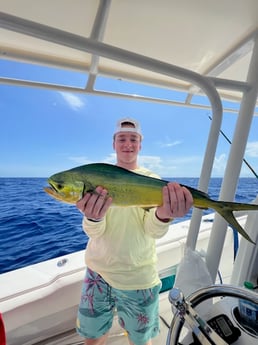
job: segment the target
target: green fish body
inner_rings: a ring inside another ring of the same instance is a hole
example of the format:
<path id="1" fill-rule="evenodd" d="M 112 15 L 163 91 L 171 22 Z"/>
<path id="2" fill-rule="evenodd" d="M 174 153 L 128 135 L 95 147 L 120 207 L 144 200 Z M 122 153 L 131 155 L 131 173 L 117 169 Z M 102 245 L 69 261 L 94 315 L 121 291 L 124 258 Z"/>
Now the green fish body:
<path id="1" fill-rule="evenodd" d="M 117 166 L 103 163 L 95 163 L 81 166 L 62 172 L 53 175 L 47 180 L 50 186 L 43 189 L 53 197 L 58 200 L 74 204 L 88 192 L 94 192 L 97 186 L 101 186 L 108 190 L 108 196 L 112 197 L 112 205 L 117 206 L 135 206 L 145 208 L 149 208 L 156 207 L 162 204 L 162 188 L 169 182 L 161 179 L 141 175 Z M 216 201 L 210 198 L 208 194 L 191 187 L 180 184 L 189 190 L 193 197 L 193 206 L 202 209 L 212 208 L 217 212 L 235 229 L 245 238 L 250 242 L 254 243 L 237 221 L 233 214 L 233 211 L 241 211 L 258 210 L 258 205 L 223 201 Z"/>

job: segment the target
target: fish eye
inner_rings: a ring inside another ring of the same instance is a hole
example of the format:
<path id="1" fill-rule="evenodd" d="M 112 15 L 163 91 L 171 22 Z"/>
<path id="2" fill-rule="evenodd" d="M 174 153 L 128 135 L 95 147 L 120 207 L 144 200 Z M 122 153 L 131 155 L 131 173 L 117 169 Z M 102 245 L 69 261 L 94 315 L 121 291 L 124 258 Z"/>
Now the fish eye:
<path id="1" fill-rule="evenodd" d="M 59 184 L 58 182 L 57 187 L 59 190 L 64 188 L 64 185 L 60 183 Z"/>

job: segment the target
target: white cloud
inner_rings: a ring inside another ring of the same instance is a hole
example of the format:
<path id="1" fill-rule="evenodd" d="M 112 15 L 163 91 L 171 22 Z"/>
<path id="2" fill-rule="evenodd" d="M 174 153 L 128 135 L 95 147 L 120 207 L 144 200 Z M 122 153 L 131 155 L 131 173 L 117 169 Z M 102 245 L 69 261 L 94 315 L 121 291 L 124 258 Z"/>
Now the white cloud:
<path id="1" fill-rule="evenodd" d="M 183 141 L 176 140 L 172 141 L 169 137 L 167 137 L 164 139 L 166 140 L 158 143 L 160 147 L 164 148 L 165 147 L 173 147 L 181 144 L 182 142 Z"/>
<path id="2" fill-rule="evenodd" d="M 139 164 L 140 164 L 144 165 L 142 164 L 158 165 L 161 163 L 161 157 L 159 156 L 140 155 L 139 156 Z"/>
<path id="3" fill-rule="evenodd" d="M 86 157 L 84 156 L 71 156 L 67 158 L 76 164 L 81 165 L 89 164 L 93 162 L 92 161 Z"/>
<path id="4" fill-rule="evenodd" d="M 105 157 L 103 161 L 106 163 L 111 164 L 115 164 L 116 162 L 116 153 L 113 153 L 109 154 L 106 158 Z"/>
<path id="5" fill-rule="evenodd" d="M 158 156 L 150 156 L 144 155 L 146 156 L 140 155 L 139 158 L 139 165 L 142 166 L 143 166 L 150 170 L 154 172 L 156 172 L 160 170 L 162 166 L 162 161 L 160 157 Z"/>
<path id="6" fill-rule="evenodd" d="M 226 154 L 221 154 L 220 156 L 216 157 L 215 158 L 213 168 L 216 175 L 218 175 L 223 176 L 225 169 L 227 161 Z"/>
<path id="7" fill-rule="evenodd" d="M 139 155 L 139 164 L 147 168 L 163 177 L 187 177 L 189 176 L 194 177 L 198 177 L 200 174 L 201 165 L 202 161 L 202 157 L 194 156 L 184 156 L 180 157 L 162 158 L 159 156 L 143 156 Z"/>
<path id="8" fill-rule="evenodd" d="M 247 144 L 246 151 L 246 155 L 250 156 L 251 157 L 258 157 L 258 141 L 254 142 L 248 142 Z"/>
<path id="9" fill-rule="evenodd" d="M 202 161 L 202 157 L 196 156 L 179 157 L 163 158 L 159 156 L 143 155 L 139 155 L 138 160 L 139 166 L 142 166 L 148 169 L 162 177 L 199 177 L 200 173 Z M 85 156 L 70 156 L 69 159 L 71 161 L 76 165 L 80 165 L 89 164 L 96 162 L 92 160 Z M 104 158 L 99 160 L 99 162 L 104 162 L 110 164 L 116 164 L 116 153 L 111 153 Z"/>
<path id="10" fill-rule="evenodd" d="M 81 100 L 79 96 L 68 92 L 59 92 L 59 93 L 62 97 L 68 104 L 72 109 L 76 111 L 83 107 L 84 106 L 84 102 Z"/>
<path id="11" fill-rule="evenodd" d="M 163 167 L 161 159 L 159 156 L 150 156 L 144 155 L 146 156 L 140 155 L 139 154 L 138 159 L 139 166 L 143 166 L 148 169 L 156 173 L 160 173 L 157 171 L 160 171 Z M 113 164 L 117 163 L 116 162 L 116 153 L 112 153 L 105 157 L 103 161 L 106 163 Z"/>

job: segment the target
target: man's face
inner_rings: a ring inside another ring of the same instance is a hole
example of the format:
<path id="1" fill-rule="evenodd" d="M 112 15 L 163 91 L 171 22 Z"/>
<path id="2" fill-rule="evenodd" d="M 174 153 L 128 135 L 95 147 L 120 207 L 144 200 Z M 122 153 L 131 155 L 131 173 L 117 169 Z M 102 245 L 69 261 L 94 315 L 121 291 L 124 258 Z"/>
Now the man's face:
<path id="1" fill-rule="evenodd" d="M 128 163 L 135 161 L 141 148 L 141 138 L 139 134 L 130 132 L 120 132 L 115 135 L 115 136 L 113 144 L 113 147 L 116 152 L 118 160 Z"/>

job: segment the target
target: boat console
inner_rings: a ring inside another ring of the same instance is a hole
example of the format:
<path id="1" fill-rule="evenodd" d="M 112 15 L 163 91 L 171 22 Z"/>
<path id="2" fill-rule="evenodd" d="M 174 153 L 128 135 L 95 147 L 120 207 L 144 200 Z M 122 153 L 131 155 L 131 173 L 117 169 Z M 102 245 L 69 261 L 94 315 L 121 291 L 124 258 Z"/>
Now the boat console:
<path id="1" fill-rule="evenodd" d="M 198 290 L 185 299 L 180 289 L 172 288 L 169 294 L 169 300 L 172 305 L 174 316 L 172 320 L 167 339 L 167 345 L 224 345 L 231 344 L 242 345 L 246 344 L 253 345 L 257 344 L 258 340 L 258 294 L 252 291 L 230 285 L 212 285 L 212 286 Z M 217 300 L 207 314 L 203 316 L 196 309 L 201 303 L 212 298 L 217 298 Z M 244 301 L 252 306 L 253 318 L 250 318 L 250 310 L 245 319 L 241 316 L 239 308 L 239 301 Z M 183 326 L 187 326 L 187 330 L 183 330 Z"/>

